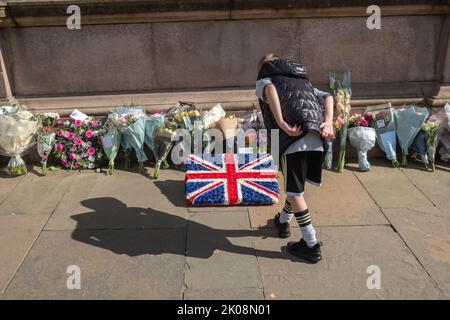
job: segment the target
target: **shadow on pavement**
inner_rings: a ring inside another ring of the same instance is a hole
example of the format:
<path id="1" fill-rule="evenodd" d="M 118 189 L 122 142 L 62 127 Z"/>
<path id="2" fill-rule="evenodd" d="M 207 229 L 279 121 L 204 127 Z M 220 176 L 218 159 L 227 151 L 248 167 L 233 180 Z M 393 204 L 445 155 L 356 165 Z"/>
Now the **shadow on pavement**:
<path id="1" fill-rule="evenodd" d="M 291 258 L 283 246 L 280 251 L 273 251 L 261 250 L 241 245 L 234 244 L 227 238 L 247 238 L 246 243 L 253 243 L 247 239 L 253 237 L 266 238 L 270 237 L 277 238 L 276 229 L 264 228 L 256 230 L 231 230 L 217 229 L 170 214 L 149 208 L 129 207 L 124 203 L 114 198 L 105 197 L 85 200 L 80 203 L 91 211 L 85 213 L 73 215 L 71 218 L 77 221 L 77 226 L 72 235 L 73 239 L 81 242 L 111 251 L 117 254 L 124 254 L 130 256 L 136 256 L 148 254 L 155 255 L 170 253 L 205 259 L 211 257 L 216 250 L 245 255 L 264 257 L 272 259 L 285 259 L 295 261 L 301 261 L 295 258 Z M 185 247 L 186 232 L 188 232 L 188 245 Z"/>

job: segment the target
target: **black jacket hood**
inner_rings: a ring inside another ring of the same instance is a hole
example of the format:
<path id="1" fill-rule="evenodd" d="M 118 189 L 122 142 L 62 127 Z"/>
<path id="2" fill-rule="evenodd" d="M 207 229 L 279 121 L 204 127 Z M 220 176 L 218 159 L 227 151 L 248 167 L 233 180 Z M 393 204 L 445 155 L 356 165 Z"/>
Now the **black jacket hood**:
<path id="1" fill-rule="evenodd" d="M 288 77 L 309 79 L 307 73 L 306 67 L 303 65 L 292 60 L 286 59 L 275 59 L 277 60 L 268 61 L 263 64 L 257 78 L 259 80 L 266 77 L 277 76 L 286 76 Z"/>

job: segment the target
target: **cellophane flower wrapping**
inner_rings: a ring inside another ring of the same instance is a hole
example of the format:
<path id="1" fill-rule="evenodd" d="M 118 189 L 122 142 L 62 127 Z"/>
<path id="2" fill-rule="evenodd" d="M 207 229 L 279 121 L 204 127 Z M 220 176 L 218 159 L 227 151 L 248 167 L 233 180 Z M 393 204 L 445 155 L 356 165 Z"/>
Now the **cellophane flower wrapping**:
<path id="1" fill-rule="evenodd" d="M 427 145 L 425 135 L 422 129 L 417 134 L 413 141 L 411 145 L 411 149 L 419 155 L 420 159 L 420 161 L 424 164 L 427 169 L 429 165 L 429 162 L 427 150 Z"/>
<path id="2" fill-rule="evenodd" d="M 410 106 L 403 106 L 395 109 L 394 113 L 396 125 L 396 129 L 398 141 L 402 151 L 401 165 L 407 165 L 407 159 L 408 151 L 411 145 L 418 133 L 421 129 L 423 123 L 428 117 L 429 113 L 426 107 Z"/>
<path id="3" fill-rule="evenodd" d="M 154 173 L 154 178 L 158 180 L 162 162 L 166 159 L 170 151 L 173 144 L 173 137 L 175 133 L 173 129 L 165 127 L 160 127 L 156 126 L 153 131 L 152 138 L 152 143 L 155 149 L 153 150 L 156 161 Z"/>
<path id="4" fill-rule="evenodd" d="M 381 105 L 373 106 L 368 106 L 366 109 L 366 113 L 371 113 L 375 119 L 369 124 L 376 130 L 378 145 L 386 154 L 387 159 L 391 161 L 393 166 L 396 167 L 400 165 L 397 159 L 396 148 L 397 143 L 396 132 L 396 125 L 395 121 L 394 112 L 391 103 Z"/>
<path id="5" fill-rule="evenodd" d="M 89 117 L 84 120 L 76 120 L 72 119 L 62 120 L 58 122 L 55 128 L 56 135 L 55 140 L 55 147 L 53 153 L 56 160 L 58 160 L 63 168 L 80 170 L 83 169 L 91 169 L 100 168 L 104 163 L 105 157 L 101 143 L 101 122 L 91 117 Z"/>
<path id="6" fill-rule="evenodd" d="M 38 135 L 37 142 L 37 150 L 39 155 L 41 159 L 42 169 L 43 174 L 46 175 L 47 171 L 47 162 L 55 143 L 55 134 L 54 129 L 47 127 L 42 127 Z"/>
<path id="7" fill-rule="evenodd" d="M 166 121 L 176 127 L 181 129 L 185 129 L 191 132 L 194 130 L 195 123 L 201 120 L 201 111 L 199 107 L 193 103 L 185 102 L 179 102 L 169 109 L 164 115 Z"/>
<path id="8" fill-rule="evenodd" d="M 376 132 L 373 128 L 369 127 L 363 127 L 362 126 L 358 127 L 348 128 L 348 134 L 349 140 L 352 146 L 356 149 L 358 154 L 359 170 L 365 172 L 370 170 L 370 164 L 368 160 L 367 153 L 369 151 L 375 146 L 376 142 Z"/>
<path id="9" fill-rule="evenodd" d="M 327 147 L 325 155 L 324 166 L 326 170 L 332 170 L 333 166 L 333 139 L 327 139 L 326 141 Z"/>
<path id="10" fill-rule="evenodd" d="M 0 107 L 0 154 L 11 157 L 7 167 L 7 171 L 9 174 L 14 176 L 26 174 L 27 170 L 25 163 L 21 156 L 32 147 L 36 144 L 36 135 L 38 128 L 38 121 L 33 119 L 33 115 L 21 106 L 7 106 L 5 107 Z"/>
<path id="11" fill-rule="evenodd" d="M 428 168 L 431 172 L 435 170 L 435 158 L 440 137 L 447 128 L 449 120 L 447 116 L 447 112 L 446 108 L 439 110 L 433 110 L 428 120 L 422 125 L 422 129 L 424 133 L 427 147 L 427 151 L 429 159 L 429 164 Z"/>
<path id="12" fill-rule="evenodd" d="M 143 163 L 148 160 L 148 159 L 144 151 L 145 129 L 146 116 L 144 111 L 140 108 L 132 105 L 133 106 L 121 106 L 117 108 L 117 113 L 122 120 L 123 125 L 118 128 L 122 134 L 122 141 L 121 145 L 124 150 L 126 159 L 125 160 L 125 167 L 129 168 L 130 165 L 129 160 L 131 148 L 135 150 L 136 156 L 139 163 L 139 171 L 143 171 L 144 167 Z"/>
<path id="13" fill-rule="evenodd" d="M 338 117 L 342 120 L 338 129 L 339 134 L 340 138 L 339 155 L 337 168 L 338 172 L 343 172 L 345 164 L 345 157 L 347 140 L 348 132 L 348 123 L 351 107 L 351 97 L 352 93 L 351 88 L 351 76 L 350 72 L 338 73 L 334 72 L 330 72 L 329 76 L 330 86 L 334 93 L 336 109 L 338 113 Z"/>
<path id="14" fill-rule="evenodd" d="M 209 129 L 215 127 L 215 126 L 218 122 L 220 120 L 226 116 L 226 113 L 221 105 L 222 104 L 217 104 L 212 107 L 212 108 L 203 113 L 202 119 L 203 125 L 205 129 Z"/>
<path id="15" fill-rule="evenodd" d="M 121 143 L 122 139 L 122 134 L 119 129 L 118 124 L 114 120 L 114 114 L 110 113 L 107 118 L 101 138 L 103 150 L 106 155 L 108 159 L 108 170 L 107 175 L 113 175 L 115 168 L 115 160 L 117 156 Z"/>
<path id="16" fill-rule="evenodd" d="M 37 120 L 40 128 L 38 131 L 37 140 L 37 151 L 41 159 L 42 169 L 43 176 L 47 174 L 47 166 L 48 160 L 50 156 L 55 143 L 55 137 L 56 135 L 54 130 L 56 123 L 60 117 L 58 113 L 37 113 L 32 117 Z"/>

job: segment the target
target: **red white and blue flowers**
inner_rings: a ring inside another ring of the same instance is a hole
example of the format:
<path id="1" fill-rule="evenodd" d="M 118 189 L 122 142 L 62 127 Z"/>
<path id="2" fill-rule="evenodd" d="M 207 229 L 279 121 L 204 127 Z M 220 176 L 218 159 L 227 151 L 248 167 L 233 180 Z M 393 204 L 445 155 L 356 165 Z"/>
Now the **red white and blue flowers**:
<path id="1" fill-rule="evenodd" d="M 277 203 L 279 198 L 279 189 L 272 156 L 268 154 L 263 155 L 245 154 L 238 155 L 232 154 L 222 154 L 214 156 L 208 154 L 201 157 L 193 155 L 188 156 L 187 170 L 185 181 L 186 188 L 185 193 L 188 204 L 196 206 L 219 205 L 236 205 L 240 204 L 247 205 L 256 204 L 260 205 Z"/>

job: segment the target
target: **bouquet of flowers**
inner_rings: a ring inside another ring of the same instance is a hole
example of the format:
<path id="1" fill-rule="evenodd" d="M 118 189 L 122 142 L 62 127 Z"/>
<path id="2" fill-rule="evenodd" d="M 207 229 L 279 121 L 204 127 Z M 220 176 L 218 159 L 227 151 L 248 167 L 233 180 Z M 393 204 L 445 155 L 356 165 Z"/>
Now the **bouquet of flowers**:
<path id="1" fill-rule="evenodd" d="M 163 127 L 155 126 L 152 135 L 152 143 L 154 147 L 153 151 L 156 161 L 153 178 L 158 179 L 160 171 L 161 165 L 168 155 L 171 149 L 173 142 L 172 140 L 175 133 L 173 129 L 167 127 Z"/>
<path id="2" fill-rule="evenodd" d="M 63 168 L 74 169 L 93 169 L 101 166 L 104 159 L 101 143 L 100 135 L 101 123 L 93 118 L 87 117 L 83 120 L 77 119 L 57 120 L 55 143 L 56 147 L 53 153 L 56 159 L 59 160 Z"/>
<path id="3" fill-rule="evenodd" d="M 393 167 L 397 167 L 401 164 L 397 161 L 396 148 L 396 127 L 393 108 L 390 103 L 381 105 L 373 106 L 368 106 L 366 109 L 366 113 L 370 112 L 373 116 L 373 119 L 370 124 L 376 130 L 378 143 L 379 147 L 386 153 L 387 159 L 392 162 Z"/>
<path id="4" fill-rule="evenodd" d="M 109 166 L 107 173 L 109 175 L 113 175 L 115 168 L 115 159 L 118 153 L 121 144 L 122 138 L 122 134 L 119 129 L 121 125 L 126 125 L 126 120 L 124 123 L 119 120 L 117 113 L 110 112 L 107 118 L 102 130 L 101 139 L 103 150 L 109 160 L 108 164 Z"/>
<path id="5" fill-rule="evenodd" d="M 224 138 L 226 142 L 227 150 L 233 150 L 234 144 L 234 139 L 236 136 L 237 132 L 238 120 L 235 115 L 229 115 L 219 120 L 218 125 L 224 136 Z"/>
<path id="6" fill-rule="evenodd" d="M 165 119 L 170 125 L 172 127 L 176 126 L 178 128 L 185 129 L 191 132 L 195 129 L 194 128 L 195 122 L 200 121 L 201 119 L 200 109 L 193 103 L 187 102 L 179 102 L 169 109 L 165 114 Z"/>
<path id="7" fill-rule="evenodd" d="M 36 144 L 36 135 L 38 128 L 38 121 L 34 119 L 32 114 L 26 110 L 23 106 L 14 105 L 12 106 L 8 106 L 0 107 L 0 154 L 11 157 L 7 167 L 8 173 L 14 176 L 22 175 L 27 173 L 27 169 L 25 163 L 21 157 L 28 150 Z"/>
<path id="8" fill-rule="evenodd" d="M 417 134 L 413 141 L 411 145 L 411 149 L 416 153 L 412 156 L 415 157 L 418 155 L 420 156 L 420 161 L 424 164 L 426 169 L 428 169 L 429 163 L 427 147 L 426 139 L 424 133 L 421 129 Z"/>
<path id="9" fill-rule="evenodd" d="M 338 164 L 337 168 L 338 172 L 343 172 L 345 164 L 345 156 L 347 140 L 347 134 L 349 116 L 351 108 L 351 103 L 350 105 L 351 97 L 350 76 L 350 72 L 345 72 L 341 74 L 333 72 L 329 73 L 330 87 L 334 93 L 336 108 L 338 112 L 339 124 L 338 130 L 340 135 L 340 140 L 339 155 Z"/>
<path id="10" fill-rule="evenodd" d="M 144 141 L 147 146 L 151 149 L 154 155 L 156 154 L 156 145 L 154 144 L 153 135 L 155 128 L 165 128 L 165 118 L 163 114 L 154 114 L 148 117 L 147 117 L 146 121 L 145 130 L 145 137 Z M 169 167 L 169 165 L 166 159 L 165 158 L 162 162 L 162 167 L 165 169 Z"/>
<path id="11" fill-rule="evenodd" d="M 38 132 L 37 139 L 37 149 L 38 153 L 41 158 L 42 170 L 42 174 L 45 175 L 47 174 L 47 162 L 55 143 L 55 133 L 54 129 L 56 122 L 59 118 L 59 114 L 55 113 L 37 113 L 34 117 L 38 122 L 41 128 Z"/>
<path id="12" fill-rule="evenodd" d="M 131 167 L 130 157 L 131 147 L 135 150 L 139 165 L 139 172 L 144 172 L 144 162 L 148 160 L 148 159 L 143 149 L 145 136 L 145 125 L 146 119 L 144 111 L 140 108 L 131 105 L 129 106 L 121 106 L 117 108 L 117 118 L 120 124 L 119 129 L 122 135 L 121 145 L 125 153 L 124 166 L 127 170 Z"/>
<path id="13" fill-rule="evenodd" d="M 444 107 L 444 109 L 438 111 L 432 112 L 429 118 L 422 126 L 422 130 L 424 133 L 426 143 L 429 162 L 428 169 L 430 171 L 435 171 L 435 157 L 438 145 L 439 139 L 445 128 L 447 127 L 449 119 L 447 117 L 447 111 Z"/>
<path id="14" fill-rule="evenodd" d="M 217 104 L 214 106 L 209 110 L 204 113 L 202 119 L 203 125 L 205 129 L 213 128 L 219 121 L 220 120 L 226 116 L 226 113 L 220 104 Z"/>
<path id="15" fill-rule="evenodd" d="M 359 170 L 362 172 L 366 172 L 370 170 L 370 164 L 367 157 L 367 152 L 371 150 L 375 146 L 376 140 L 376 134 L 375 129 L 369 127 L 369 123 L 373 120 L 373 115 L 369 113 L 363 114 L 354 114 L 349 117 L 349 125 L 348 134 L 351 145 L 357 150 L 358 154 L 359 166 Z"/>
<path id="16" fill-rule="evenodd" d="M 427 118 L 429 114 L 428 110 L 425 107 L 423 108 L 412 106 L 403 106 L 405 107 L 398 108 L 394 111 L 396 126 L 397 136 L 402 152 L 402 157 L 400 163 L 403 167 L 407 165 L 407 157 L 408 151 L 414 140 L 420 130 L 422 125 Z"/>

